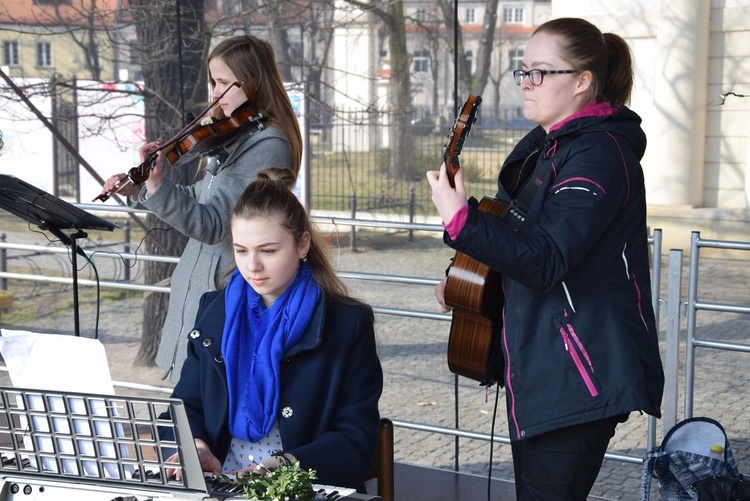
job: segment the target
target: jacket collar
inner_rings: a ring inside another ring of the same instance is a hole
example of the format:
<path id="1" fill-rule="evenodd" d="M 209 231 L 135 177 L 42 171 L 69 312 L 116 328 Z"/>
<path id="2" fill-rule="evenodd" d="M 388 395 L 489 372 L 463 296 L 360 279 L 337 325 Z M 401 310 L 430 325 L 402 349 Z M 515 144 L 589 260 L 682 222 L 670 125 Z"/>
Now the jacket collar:
<path id="1" fill-rule="evenodd" d="M 602 102 L 598 103 L 592 101 L 575 113 L 567 117 L 550 128 L 550 133 L 561 128 L 566 124 L 576 119 L 588 117 L 606 117 L 614 114 L 617 112 L 617 108 L 612 107 L 609 103 Z"/>
<path id="2" fill-rule="evenodd" d="M 311 350 L 316 348 L 322 343 L 324 320 L 325 320 L 326 300 L 325 296 L 321 294 L 321 297 L 317 304 L 309 325 L 301 340 L 293 347 L 289 351 L 284 358 L 295 355 L 301 352 Z"/>

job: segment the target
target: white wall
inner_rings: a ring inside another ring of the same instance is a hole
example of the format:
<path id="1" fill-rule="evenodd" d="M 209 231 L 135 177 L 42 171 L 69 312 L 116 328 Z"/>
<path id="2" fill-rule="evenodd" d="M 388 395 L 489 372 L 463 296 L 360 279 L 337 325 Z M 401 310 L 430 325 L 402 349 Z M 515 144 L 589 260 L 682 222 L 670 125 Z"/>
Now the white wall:
<path id="1" fill-rule="evenodd" d="M 139 163 L 137 148 L 143 143 L 143 107 L 141 99 L 129 94 L 111 95 L 105 100 L 92 86 L 92 90 L 79 92 L 80 119 L 79 124 L 79 153 L 104 180 L 116 173 L 126 172 Z M 5 145 L 0 154 L 0 173 L 13 175 L 49 193 L 53 193 L 53 136 L 26 104 L 20 103 L 10 87 L 1 87 L 0 92 L 0 127 Z M 101 192 L 101 184 L 81 166 L 80 169 L 80 202 L 89 203 Z M 27 94 L 34 106 L 48 118 L 51 113 L 51 98 Z M 43 82 L 18 79 L 14 79 L 14 83 L 22 88 Z M 119 119 L 103 122 L 95 116 L 108 116 L 116 113 L 123 115 Z M 128 90 L 132 84 L 115 84 L 122 90 Z M 100 86 L 91 82 L 79 81 L 80 86 L 92 85 Z"/>
<path id="2" fill-rule="evenodd" d="M 628 41 L 633 51 L 636 69 L 636 87 L 631 107 L 642 116 L 649 141 L 649 146 L 644 162 L 649 198 L 653 204 L 679 205 L 697 208 L 728 208 L 744 210 L 749 207 L 750 179 L 747 175 L 749 160 L 750 127 L 747 112 L 750 107 L 748 99 L 727 97 L 723 105 L 721 95 L 731 91 L 747 95 L 750 91 L 750 0 L 713 0 L 710 4 L 693 0 L 608 0 L 552 0 L 552 17 L 577 16 L 588 19 L 605 31 L 617 32 Z M 696 16 L 702 7 L 706 13 Z"/>

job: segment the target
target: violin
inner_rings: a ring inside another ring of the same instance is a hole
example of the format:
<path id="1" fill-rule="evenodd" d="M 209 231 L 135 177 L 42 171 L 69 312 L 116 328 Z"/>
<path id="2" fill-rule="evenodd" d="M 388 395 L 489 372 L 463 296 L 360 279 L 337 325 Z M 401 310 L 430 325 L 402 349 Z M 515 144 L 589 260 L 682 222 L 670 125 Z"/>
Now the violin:
<path id="1" fill-rule="evenodd" d="M 204 110 L 176 135 L 159 148 L 149 153 L 143 162 L 139 165 L 130 169 L 124 178 L 116 183 L 114 193 L 128 185 L 137 185 L 146 181 L 155 165 L 159 152 L 162 152 L 174 167 L 180 158 L 183 163 L 200 157 L 212 155 L 218 151 L 226 144 L 245 132 L 249 127 L 255 124 L 260 131 L 265 127 L 261 121 L 264 117 L 262 113 L 255 114 L 247 101 L 234 110 L 231 116 L 223 119 L 214 119 L 205 124 L 200 121 L 219 101 L 231 88 L 240 86 L 240 82 L 235 82 L 208 107 Z M 104 202 L 110 198 L 112 192 L 99 194 L 93 201 L 100 200 Z"/>

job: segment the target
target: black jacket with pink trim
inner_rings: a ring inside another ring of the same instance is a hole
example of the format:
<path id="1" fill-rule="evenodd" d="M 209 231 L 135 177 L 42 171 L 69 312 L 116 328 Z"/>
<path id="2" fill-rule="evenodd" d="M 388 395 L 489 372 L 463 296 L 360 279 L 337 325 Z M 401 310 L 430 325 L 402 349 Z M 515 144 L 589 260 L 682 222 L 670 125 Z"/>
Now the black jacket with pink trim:
<path id="1" fill-rule="evenodd" d="M 522 224 L 513 224 L 507 215 L 502 219 L 478 210 L 477 201 L 472 198 L 466 223 L 454 241 L 445 234 L 445 241 L 452 247 L 502 273 L 505 297 L 503 339 L 506 397 L 511 440 L 518 440 L 565 427 L 640 410 L 659 417 L 664 382 L 651 290 L 644 179 L 640 163 L 647 142 L 640 125 L 640 117 L 626 107 L 618 107 L 613 114 L 577 117 L 548 134 L 539 126 L 522 139 L 504 163 L 499 176 L 498 199 L 509 200 L 518 194 L 518 179 L 530 179 L 537 187 Z M 521 167 L 524 163 L 535 167 L 527 177 Z"/>

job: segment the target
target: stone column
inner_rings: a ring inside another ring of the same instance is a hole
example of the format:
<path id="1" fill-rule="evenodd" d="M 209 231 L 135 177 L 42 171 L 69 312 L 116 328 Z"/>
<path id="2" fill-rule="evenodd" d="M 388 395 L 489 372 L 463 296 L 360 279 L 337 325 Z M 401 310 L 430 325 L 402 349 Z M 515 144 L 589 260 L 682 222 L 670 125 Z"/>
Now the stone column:
<path id="1" fill-rule="evenodd" d="M 650 204 L 661 204 L 699 206 L 703 205 L 703 190 L 708 70 L 710 1 L 689 0 L 660 0 L 660 16 L 656 38 L 656 66 L 654 74 L 654 97 L 652 119 L 645 126 L 649 144 L 644 164 L 646 177 L 649 188 L 648 199 Z"/>

